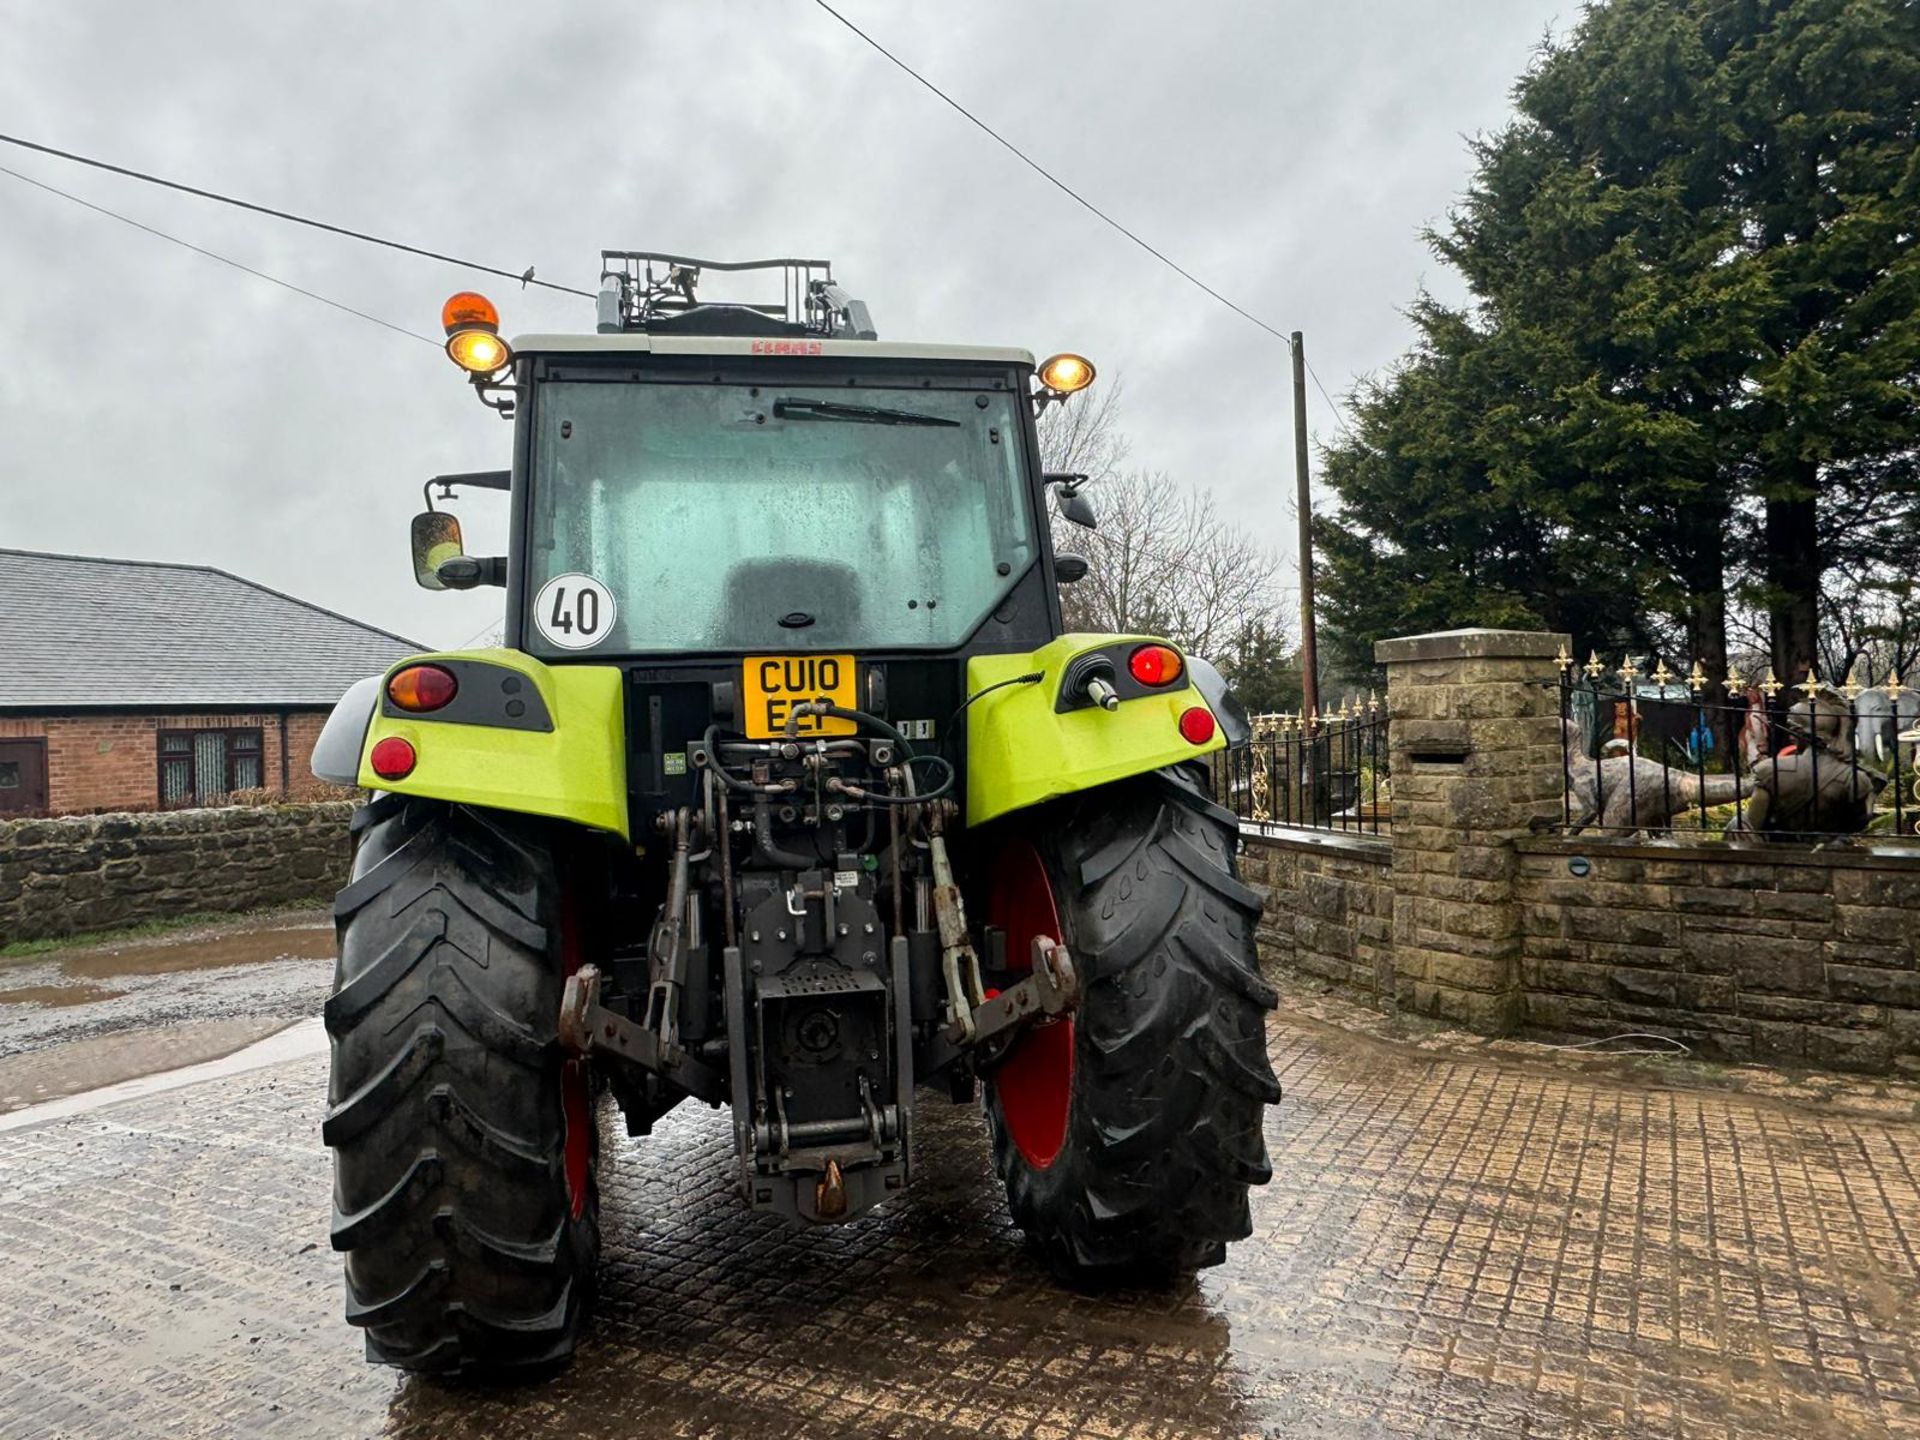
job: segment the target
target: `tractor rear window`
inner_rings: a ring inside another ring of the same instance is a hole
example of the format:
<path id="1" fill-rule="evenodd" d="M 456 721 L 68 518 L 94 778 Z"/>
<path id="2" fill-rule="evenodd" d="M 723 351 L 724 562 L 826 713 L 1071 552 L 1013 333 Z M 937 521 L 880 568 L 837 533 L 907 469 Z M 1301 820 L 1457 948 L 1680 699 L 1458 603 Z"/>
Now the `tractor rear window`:
<path id="1" fill-rule="evenodd" d="M 1004 391 L 831 386 L 562 382 L 544 384 L 537 400 L 529 587 L 530 604 L 550 579 L 588 576 L 608 589 L 615 616 L 590 647 L 594 652 L 777 651 L 956 645 L 985 618 L 1036 556 L 1016 397 Z M 581 653 L 578 631 L 549 634 L 537 614 L 528 639 L 544 653 Z"/>

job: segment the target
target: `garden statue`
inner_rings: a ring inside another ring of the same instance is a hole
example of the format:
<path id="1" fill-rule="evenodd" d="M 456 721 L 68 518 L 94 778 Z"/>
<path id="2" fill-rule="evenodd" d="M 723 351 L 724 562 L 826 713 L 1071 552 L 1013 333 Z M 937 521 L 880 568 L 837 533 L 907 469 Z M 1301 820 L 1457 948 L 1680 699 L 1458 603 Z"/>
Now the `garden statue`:
<path id="1" fill-rule="evenodd" d="M 1885 687 L 1876 686 L 1862 691 L 1854 703 L 1855 720 L 1853 745 L 1862 762 L 1877 769 L 1891 770 L 1897 753 L 1902 769 L 1913 769 L 1913 752 L 1910 744 L 1900 732 L 1912 730 L 1920 721 L 1920 688 L 1900 686 L 1896 699 Z"/>
<path id="2" fill-rule="evenodd" d="M 1597 822 L 1604 831 L 1666 830 L 1674 817 L 1692 809 L 1730 804 L 1746 792 L 1752 778 L 1726 774 L 1701 774 L 1668 766 L 1644 757 L 1611 753 L 1598 761 L 1581 751 L 1578 727 L 1567 721 L 1567 788 L 1570 804 L 1571 834 Z"/>
<path id="3" fill-rule="evenodd" d="M 1832 687 L 1809 682 L 1810 694 L 1789 709 L 1784 726 L 1793 741 L 1771 757 L 1760 760 L 1749 778 L 1753 792 L 1742 813 L 1728 826 L 1728 835 L 1788 836 L 1814 834 L 1855 834 L 1866 828 L 1875 798 L 1886 778 L 1861 764 L 1855 747 L 1853 715 L 1845 698 Z"/>

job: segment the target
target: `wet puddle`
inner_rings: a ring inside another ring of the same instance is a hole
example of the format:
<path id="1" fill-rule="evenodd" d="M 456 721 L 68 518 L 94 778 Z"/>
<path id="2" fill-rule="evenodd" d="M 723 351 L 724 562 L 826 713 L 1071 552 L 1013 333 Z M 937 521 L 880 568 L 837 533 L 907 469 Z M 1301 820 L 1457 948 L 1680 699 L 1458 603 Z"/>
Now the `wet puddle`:
<path id="1" fill-rule="evenodd" d="M 220 935 L 186 935 L 157 940 L 98 947 L 47 956 L 56 961 L 63 977 L 80 982 L 217 969 L 292 959 L 331 959 L 335 953 L 335 934 L 330 922 L 282 926 Z"/>
<path id="2" fill-rule="evenodd" d="M 0 991 L 0 1006 L 28 1005 L 53 1007 L 83 1004 L 119 998 L 127 992 L 83 983 L 71 985 L 32 986 Z"/>
<path id="3" fill-rule="evenodd" d="M 328 1040 L 321 1018 L 316 1017 L 294 1023 L 230 1053 L 213 1059 L 135 1077 L 0 1114 L 0 1133 L 74 1116 L 204 1082 L 228 1079 L 264 1067 L 322 1054 L 327 1052 Z"/>

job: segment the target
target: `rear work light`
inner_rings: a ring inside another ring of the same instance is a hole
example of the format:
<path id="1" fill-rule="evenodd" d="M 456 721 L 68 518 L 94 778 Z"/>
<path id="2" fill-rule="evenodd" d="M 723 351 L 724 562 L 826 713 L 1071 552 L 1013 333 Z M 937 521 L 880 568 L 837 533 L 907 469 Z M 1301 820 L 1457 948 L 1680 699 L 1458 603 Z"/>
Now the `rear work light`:
<path id="1" fill-rule="evenodd" d="M 1202 745 L 1213 739 L 1216 727 L 1215 720 L 1210 711 L 1203 706 L 1195 706 L 1184 711 L 1179 718 L 1178 727 L 1183 738 L 1193 745 Z"/>
<path id="2" fill-rule="evenodd" d="M 416 751 L 410 742 L 398 736 L 388 736 L 375 743 L 369 757 L 370 766 L 377 777 L 386 780 L 400 780 L 411 774 L 417 763 Z"/>
<path id="3" fill-rule="evenodd" d="M 1133 678 L 1141 684 L 1155 687 L 1166 686 L 1179 680 L 1183 671 L 1183 662 L 1178 652 L 1168 646 L 1157 644 L 1147 644 L 1136 648 L 1129 657 L 1129 669 Z"/>
<path id="4" fill-rule="evenodd" d="M 400 709 L 416 713 L 436 711 L 451 703 L 457 693 L 457 680 L 450 671 L 435 665 L 421 664 L 406 667 L 394 673 L 387 682 L 387 694 L 392 703 Z"/>

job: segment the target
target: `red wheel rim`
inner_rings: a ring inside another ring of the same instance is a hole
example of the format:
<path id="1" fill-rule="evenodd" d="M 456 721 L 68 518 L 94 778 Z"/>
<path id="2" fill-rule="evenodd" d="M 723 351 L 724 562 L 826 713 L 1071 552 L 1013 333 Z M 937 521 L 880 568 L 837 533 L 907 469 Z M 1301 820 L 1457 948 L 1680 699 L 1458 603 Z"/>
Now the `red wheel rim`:
<path id="1" fill-rule="evenodd" d="M 583 1216 L 587 1199 L 592 1148 L 593 1120 L 590 1102 L 591 1083 L 587 1061 L 569 1058 L 562 1064 L 561 1091 L 564 1127 L 564 1174 L 571 1218 L 578 1220 Z M 561 923 L 563 974 L 570 978 L 581 964 L 581 944 L 575 907 L 570 895 L 563 901 Z"/>
<path id="2" fill-rule="evenodd" d="M 1029 1026 L 993 1073 L 992 1084 L 1008 1134 L 1024 1159 L 1037 1170 L 1049 1168 L 1063 1148 L 1068 1124 L 1074 1068 L 1074 1027 L 1070 1017 Z M 1060 943 L 1064 939 L 1050 880 L 1039 853 L 1029 841 L 1018 839 L 1008 842 L 995 859 L 989 907 L 990 922 L 1005 932 L 1008 969 L 1023 975 L 1031 969 L 1032 941 L 1040 936 Z"/>

